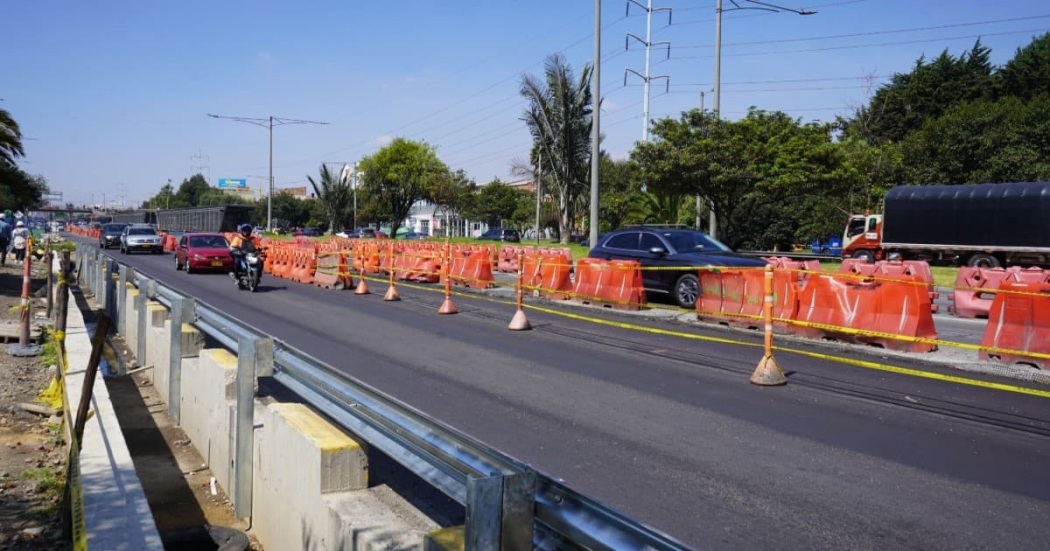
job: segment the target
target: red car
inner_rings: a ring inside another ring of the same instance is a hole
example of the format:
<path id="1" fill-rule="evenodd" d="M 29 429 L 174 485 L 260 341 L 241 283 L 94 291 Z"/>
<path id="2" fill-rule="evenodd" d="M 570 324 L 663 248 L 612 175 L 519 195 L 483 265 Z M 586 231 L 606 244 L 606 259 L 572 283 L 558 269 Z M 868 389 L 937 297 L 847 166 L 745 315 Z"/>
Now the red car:
<path id="1" fill-rule="evenodd" d="M 175 253 L 176 270 L 185 269 L 187 273 L 208 270 L 213 270 L 229 272 L 233 270 L 233 260 L 229 251 L 229 244 L 223 235 L 216 233 L 187 233 L 180 237 Z"/>

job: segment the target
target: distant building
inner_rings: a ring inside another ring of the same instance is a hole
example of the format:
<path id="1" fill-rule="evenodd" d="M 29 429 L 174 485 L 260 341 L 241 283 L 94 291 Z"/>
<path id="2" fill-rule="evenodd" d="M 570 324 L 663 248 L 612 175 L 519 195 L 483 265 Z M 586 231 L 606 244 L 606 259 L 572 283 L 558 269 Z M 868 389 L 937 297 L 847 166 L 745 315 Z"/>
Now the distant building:
<path id="1" fill-rule="evenodd" d="M 305 200 L 311 198 L 311 196 L 306 185 L 301 187 L 292 187 L 275 189 L 275 194 L 280 193 L 286 193 L 291 195 L 296 198 L 301 200 Z"/>

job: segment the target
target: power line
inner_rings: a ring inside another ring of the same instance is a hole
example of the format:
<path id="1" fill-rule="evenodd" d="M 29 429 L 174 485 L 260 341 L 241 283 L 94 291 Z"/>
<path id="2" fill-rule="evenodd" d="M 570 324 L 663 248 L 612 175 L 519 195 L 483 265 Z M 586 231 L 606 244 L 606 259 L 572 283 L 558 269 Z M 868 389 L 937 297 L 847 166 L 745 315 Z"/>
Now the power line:
<path id="1" fill-rule="evenodd" d="M 722 44 L 726 46 L 761 45 L 812 41 L 894 34 L 898 34 L 974 26 L 1050 18 L 1050 15 L 1037 15 L 1031 16 L 974 22 L 942 25 L 925 27 L 918 27 L 872 31 L 845 34 L 770 40 L 739 42 Z M 677 49 L 695 49 L 714 48 L 713 44 L 695 45 L 676 46 Z"/>
<path id="2" fill-rule="evenodd" d="M 971 35 L 938 38 L 856 45 L 838 46 L 820 48 L 789 50 L 783 50 L 727 54 L 722 55 L 730 57 L 743 57 L 817 52 L 882 47 L 913 44 L 950 41 L 1009 35 L 1046 32 L 1050 29 L 1044 28 L 1013 31 L 1007 31 L 995 33 L 986 33 Z M 692 59 L 707 59 L 715 57 L 706 55 L 704 56 L 688 56 L 678 57 L 677 60 Z"/>
<path id="3" fill-rule="evenodd" d="M 821 4 L 816 4 L 808 6 L 809 9 L 820 8 L 827 8 L 863 2 L 868 0 L 846 0 L 848 1 L 833 2 Z M 714 18 L 709 19 L 695 20 L 675 23 L 675 27 L 715 22 Z M 771 13 L 757 13 L 755 14 L 743 14 L 730 17 L 728 15 L 726 19 L 736 20 L 741 19 L 771 15 Z M 691 9 L 713 9 L 714 6 L 700 8 L 679 8 L 679 12 Z M 665 27 L 658 30 L 663 30 Z"/>

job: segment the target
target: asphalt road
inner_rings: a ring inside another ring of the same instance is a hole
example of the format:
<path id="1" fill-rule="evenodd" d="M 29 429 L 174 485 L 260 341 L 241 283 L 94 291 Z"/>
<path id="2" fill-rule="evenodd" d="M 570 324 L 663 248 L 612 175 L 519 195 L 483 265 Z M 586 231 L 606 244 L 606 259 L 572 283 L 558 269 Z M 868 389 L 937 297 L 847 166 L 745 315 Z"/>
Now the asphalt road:
<path id="1" fill-rule="evenodd" d="M 259 294 L 239 293 L 227 275 L 189 275 L 175 271 L 172 254 L 126 256 L 111 254 L 179 290 L 188 293 L 497 448 L 696 547 L 807 549 L 820 548 L 1035 549 L 1050 541 L 1050 398 L 900 374 L 783 352 L 777 358 L 791 377 L 787 387 L 759 388 L 747 382 L 761 354 L 756 337 L 585 310 L 565 311 L 651 327 L 748 342 L 741 344 L 704 341 L 598 324 L 530 310 L 533 332 L 507 332 L 512 306 L 457 296 L 458 316 L 437 316 L 440 294 L 401 286 L 402 303 L 383 303 L 384 284 L 371 283 L 373 295 L 361 296 L 266 278 Z M 958 376 L 966 374 L 893 360 L 893 365 Z M 851 358 L 881 361 L 860 348 Z M 1014 385 L 1016 380 L 974 379 Z"/>

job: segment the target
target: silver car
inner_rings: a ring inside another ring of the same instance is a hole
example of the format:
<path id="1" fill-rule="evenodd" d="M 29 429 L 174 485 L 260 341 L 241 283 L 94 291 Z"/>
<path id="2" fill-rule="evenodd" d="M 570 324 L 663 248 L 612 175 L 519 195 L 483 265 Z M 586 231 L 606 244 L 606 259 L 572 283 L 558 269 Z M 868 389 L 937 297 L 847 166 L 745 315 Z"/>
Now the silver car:
<path id="1" fill-rule="evenodd" d="M 120 238 L 120 252 L 124 254 L 129 254 L 138 251 L 148 251 L 160 255 L 163 251 L 162 239 L 155 229 L 149 226 L 143 225 L 133 225 L 125 228 Z"/>

